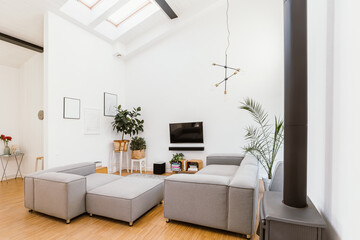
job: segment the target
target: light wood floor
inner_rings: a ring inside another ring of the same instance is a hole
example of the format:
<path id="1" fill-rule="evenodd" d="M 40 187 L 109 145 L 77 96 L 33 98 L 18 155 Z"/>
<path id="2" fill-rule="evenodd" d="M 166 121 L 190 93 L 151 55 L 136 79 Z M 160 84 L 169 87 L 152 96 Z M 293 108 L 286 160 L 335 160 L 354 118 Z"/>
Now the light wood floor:
<path id="1" fill-rule="evenodd" d="M 54 239 L 58 240 L 67 239 L 81 240 L 88 239 L 102 239 L 106 240 L 119 239 L 152 239 L 156 240 L 179 239 L 222 239 L 226 240 L 237 239 L 243 239 L 241 235 L 185 223 L 175 222 L 166 223 L 163 214 L 163 205 L 159 205 L 150 210 L 149 212 L 135 222 L 133 227 L 129 227 L 127 223 L 97 216 L 89 217 L 86 213 L 72 220 L 70 224 L 67 224 L 62 220 L 34 212 L 30 214 L 24 206 L 23 179 L 11 179 L 8 183 L 4 182 L 0 183 L 0 240 L 44 239 L 49 240 Z M 263 187 L 261 182 L 260 193 L 262 197 Z M 252 239 L 259 240 L 258 236 L 254 235 Z M 127 176 L 127 173 L 122 174 Z"/>

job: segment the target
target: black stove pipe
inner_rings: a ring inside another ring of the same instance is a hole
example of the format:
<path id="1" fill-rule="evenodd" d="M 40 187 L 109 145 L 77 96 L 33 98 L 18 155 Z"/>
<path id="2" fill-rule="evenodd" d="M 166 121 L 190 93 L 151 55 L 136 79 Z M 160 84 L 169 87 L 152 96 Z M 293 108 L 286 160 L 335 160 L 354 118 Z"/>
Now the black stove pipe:
<path id="1" fill-rule="evenodd" d="M 285 124 L 284 137 L 284 180 L 283 203 L 289 206 L 299 208 L 307 207 L 307 112 L 307 0 L 284 0 L 284 19 L 285 53 L 285 109 L 284 120 Z"/>

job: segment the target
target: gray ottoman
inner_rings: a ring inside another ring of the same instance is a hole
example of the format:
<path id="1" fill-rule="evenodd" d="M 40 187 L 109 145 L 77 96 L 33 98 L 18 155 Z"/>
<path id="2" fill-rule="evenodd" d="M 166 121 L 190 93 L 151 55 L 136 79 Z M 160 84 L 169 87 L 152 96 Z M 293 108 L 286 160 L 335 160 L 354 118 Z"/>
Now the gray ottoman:
<path id="1" fill-rule="evenodd" d="M 88 191 L 86 198 L 86 211 L 92 216 L 93 214 L 107 217 L 128 222 L 131 227 L 133 222 L 153 207 L 160 203 L 163 199 L 164 191 L 164 185 L 163 180 L 137 177 L 126 178 L 126 177 Z"/>

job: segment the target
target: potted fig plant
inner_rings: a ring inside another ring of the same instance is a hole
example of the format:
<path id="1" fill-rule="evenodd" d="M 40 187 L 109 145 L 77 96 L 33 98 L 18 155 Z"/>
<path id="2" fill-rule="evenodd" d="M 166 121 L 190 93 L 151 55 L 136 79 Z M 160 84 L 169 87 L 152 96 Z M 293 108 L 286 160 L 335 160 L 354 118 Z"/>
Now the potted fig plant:
<path id="1" fill-rule="evenodd" d="M 180 172 L 182 168 L 182 164 L 181 164 L 182 162 L 180 161 L 184 160 L 184 154 L 182 153 L 175 153 L 177 154 L 173 154 L 173 156 L 171 160 L 170 159 L 171 170 L 175 172 Z"/>
<path id="2" fill-rule="evenodd" d="M 141 159 L 145 158 L 146 141 L 145 140 L 143 137 L 139 137 L 137 136 L 132 138 L 130 144 L 130 148 L 132 151 L 132 159 Z"/>
<path id="3" fill-rule="evenodd" d="M 130 111 L 126 109 L 122 109 L 120 104 L 117 109 L 117 113 L 114 118 L 114 120 L 112 123 L 113 130 L 116 130 L 119 134 L 121 131 L 122 135 L 122 136 L 121 140 L 114 140 L 114 145 L 115 151 L 122 151 L 126 152 L 128 148 L 129 142 L 129 140 L 124 139 L 125 134 L 126 135 L 130 135 L 130 136 L 140 133 L 138 132 L 143 132 L 143 128 L 144 120 L 139 119 L 141 108 L 142 107 L 134 108 Z"/>
<path id="4" fill-rule="evenodd" d="M 245 153 L 249 153 L 256 157 L 258 161 L 264 168 L 267 173 L 268 178 L 263 178 L 263 180 L 266 190 L 268 186 L 272 177 L 272 172 L 275 160 L 279 150 L 283 143 L 284 139 L 284 125 L 283 120 L 275 116 L 274 125 L 270 124 L 268 117 L 268 113 L 264 111 L 260 103 L 258 103 L 252 99 L 248 98 L 241 103 L 240 108 L 249 112 L 256 123 L 258 127 L 250 126 L 246 128 L 246 133 L 245 138 L 249 143 L 244 147 Z"/>

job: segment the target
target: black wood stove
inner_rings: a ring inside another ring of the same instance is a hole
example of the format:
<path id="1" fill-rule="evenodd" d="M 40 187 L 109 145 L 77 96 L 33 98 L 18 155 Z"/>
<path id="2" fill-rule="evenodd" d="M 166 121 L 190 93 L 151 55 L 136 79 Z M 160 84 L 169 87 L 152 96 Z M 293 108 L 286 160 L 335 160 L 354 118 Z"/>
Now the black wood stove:
<path id="1" fill-rule="evenodd" d="M 284 138 L 284 192 L 265 192 L 261 202 L 260 213 L 260 240 L 321 240 L 323 236 L 323 230 L 326 226 L 324 220 L 311 201 L 307 196 L 307 0 L 284 0 L 284 7 L 285 60 L 285 115 L 284 119 L 285 123 Z"/>

